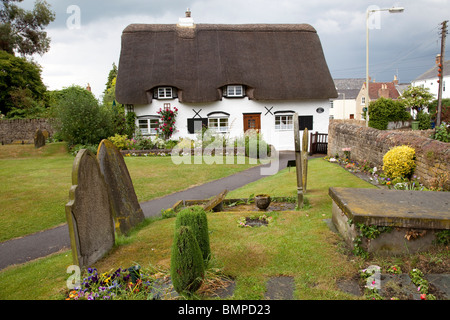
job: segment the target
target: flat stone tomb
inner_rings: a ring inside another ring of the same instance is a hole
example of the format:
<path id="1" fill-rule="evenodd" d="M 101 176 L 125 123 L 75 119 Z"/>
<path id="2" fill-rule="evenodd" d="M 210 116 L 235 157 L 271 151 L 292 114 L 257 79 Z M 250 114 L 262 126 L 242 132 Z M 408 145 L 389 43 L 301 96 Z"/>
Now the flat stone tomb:
<path id="1" fill-rule="evenodd" d="M 438 232 L 450 229 L 450 198 L 449 193 L 445 192 L 371 189 L 337 188 L 329 188 L 329 194 L 333 201 L 332 208 L 332 220 L 338 231 L 350 245 L 361 232 L 354 226 L 361 223 L 368 225 L 394 227 L 390 232 L 383 232 L 375 239 L 368 240 L 363 237 L 363 248 L 370 252 L 377 252 L 383 254 L 401 254 L 428 250 L 433 246 Z"/>

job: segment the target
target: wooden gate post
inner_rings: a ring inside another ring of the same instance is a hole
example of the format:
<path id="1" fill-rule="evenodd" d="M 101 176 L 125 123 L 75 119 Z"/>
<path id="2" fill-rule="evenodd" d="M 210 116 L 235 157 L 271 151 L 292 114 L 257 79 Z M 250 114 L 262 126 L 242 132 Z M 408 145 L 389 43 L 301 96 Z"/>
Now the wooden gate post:
<path id="1" fill-rule="evenodd" d="M 298 114 L 299 113 L 295 113 L 294 116 L 294 132 L 295 154 L 296 165 L 297 185 L 297 191 L 298 203 L 298 207 L 301 208 L 303 207 L 303 193 L 302 170 L 302 160 L 300 146 L 299 122 Z"/>
<path id="2" fill-rule="evenodd" d="M 302 182 L 303 192 L 306 193 L 307 187 L 307 179 L 308 159 L 308 139 L 309 137 L 307 128 L 305 128 L 303 133 L 302 146 L 302 150 L 301 154 L 302 160 Z"/>

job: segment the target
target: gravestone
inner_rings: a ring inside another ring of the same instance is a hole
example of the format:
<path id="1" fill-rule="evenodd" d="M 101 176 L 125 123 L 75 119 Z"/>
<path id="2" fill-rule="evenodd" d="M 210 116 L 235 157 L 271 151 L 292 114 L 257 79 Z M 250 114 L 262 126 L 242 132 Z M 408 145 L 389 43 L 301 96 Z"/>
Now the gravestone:
<path id="1" fill-rule="evenodd" d="M 97 158 L 100 168 L 100 170 L 104 177 L 107 187 L 111 203 L 112 214 L 114 218 L 116 233 L 125 235 L 128 234 L 132 228 L 144 220 L 145 217 L 137 198 L 132 182 L 131 178 L 123 157 L 120 152 L 110 140 L 103 139 L 100 144 L 97 153 Z"/>
<path id="2" fill-rule="evenodd" d="M 46 139 L 43 133 L 40 129 L 37 129 L 35 133 L 34 140 L 34 141 L 35 148 L 40 148 L 44 146 L 45 146 L 45 141 Z"/>
<path id="3" fill-rule="evenodd" d="M 115 242 L 115 238 L 113 220 L 111 213 L 111 207 L 106 185 L 102 175 L 96 158 L 94 154 L 86 149 L 83 149 L 78 152 L 73 164 L 72 173 L 72 186 L 69 192 L 69 201 L 66 205 L 66 217 L 68 224 L 72 250 L 73 262 L 81 268 L 86 267 L 93 264 L 111 249 Z"/>

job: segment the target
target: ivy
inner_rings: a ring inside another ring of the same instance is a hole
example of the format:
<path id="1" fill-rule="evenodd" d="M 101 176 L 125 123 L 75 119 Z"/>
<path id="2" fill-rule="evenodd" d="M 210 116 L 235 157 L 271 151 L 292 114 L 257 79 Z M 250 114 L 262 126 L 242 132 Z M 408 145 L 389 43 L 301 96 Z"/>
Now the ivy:
<path id="1" fill-rule="evenodd" d="M 358 256 L 360 256 L 365 259 L 369 258 L 369 254 L 362 247 L 362 241 L 363 237 L 364 237 L 370 240 L 376 239 L 378 237 L 383 233 L 387 232 L 391 232 L 394 228 L 387 226 L 383 226 L 367 225 L 362 223 L 355 224 L 356 229 L 360 231 L 360 233 L 353 241 L 353 253 Z M 349 218 L 348 223 L 350 226 L 354 224 L 353 220 Z"/>

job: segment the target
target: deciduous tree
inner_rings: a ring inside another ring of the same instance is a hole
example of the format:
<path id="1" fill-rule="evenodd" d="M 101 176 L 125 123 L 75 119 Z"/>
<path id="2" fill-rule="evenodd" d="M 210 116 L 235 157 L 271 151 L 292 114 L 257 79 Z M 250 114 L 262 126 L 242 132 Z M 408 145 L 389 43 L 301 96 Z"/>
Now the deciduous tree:
<path id="1" fill-rule="evenodd" d="M 30 56 L 37 53 L 41 55 L 47 52 L 50 47 L 50 39 L 44 30 L 55 18 L 55 14 L 51 11 L 48 3 L 43 0 L 36 0 L 33 10 L 29 11 L 19 7 L 16 3 L 24 0 L 2 0 L 0 11 L 0 49 L 11 54 L 18 53 L 23 56 Z"/>

